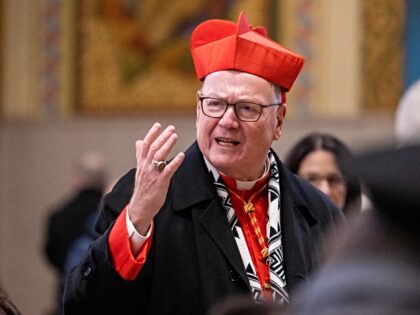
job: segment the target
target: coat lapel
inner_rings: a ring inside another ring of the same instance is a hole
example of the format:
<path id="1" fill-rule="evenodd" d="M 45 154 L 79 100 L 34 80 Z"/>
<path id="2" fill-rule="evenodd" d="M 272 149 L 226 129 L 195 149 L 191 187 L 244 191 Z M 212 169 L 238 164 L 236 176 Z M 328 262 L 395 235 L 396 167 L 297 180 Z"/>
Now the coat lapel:
<path id="1" fill-rule="evenodd" d="M 213 184 L 213 179 L 207 168 L 196 142 L 186 151 L 186 159 L 174 178 L 173 185 L 175 191 L 174 196 L 174 210 L 178 211 L 189 208 L 194 207 L 192 216 L 197 218 L 198 226 L 196 226 L 196 238 L 199 246 L 206 248 L 206 242 L 210 240 L 215 243 L 231 266 L 249 287 L 249 282 L 247 278 L 241 257 L 229 225 L 224 208 Z M 205 238 L 201 232 L 205 232 Z M 182 187 L 182 189 L 177 189 L 177 187 Z"/>
<path id="2" fill-rule="evenodd" d="M 240 276 L 245 283 L 249 286 L 249 282 L 247 277 L 245 271 L 241 257 L 228 222 L 223 208 L 221 208 L 220 202 L 214 201 L 209 204 L 209 206 L 200 217 L 199 220 L 203 227 L 210 237 L 217 245 L 221 251 L 233 268 Z"/>
<path id="3" fill-rule="evenodd" d="M 311 265 L 310 254 L 310 248 L 308 247 L 310 235 L 308 226 L 304 223 L 300 214 L 300 209 L 294 202 L 290 195 L 285 195 L 282 201 L 282 223 L 283 245 L 283 254 L 285 258 L 284 262 L 285 266 L 286 281 L 289 291 L 293 290 L 300 281 L 305 281 Z"/>
<path id="4" fill-rule="evenodd" d="M 280 174 L 281 188 L 281 214 L 283 245 L 283 251 L 285 267 L 286 281 L 289 292 L 293 290 L 299 283 L 305 280 L 310 271 L 312 265 L 311 234 L 311 226 L 316 224 L 316 220 L 305 202 L 293 188 L 295 187 L 293 175 L 278 161 Z"/>

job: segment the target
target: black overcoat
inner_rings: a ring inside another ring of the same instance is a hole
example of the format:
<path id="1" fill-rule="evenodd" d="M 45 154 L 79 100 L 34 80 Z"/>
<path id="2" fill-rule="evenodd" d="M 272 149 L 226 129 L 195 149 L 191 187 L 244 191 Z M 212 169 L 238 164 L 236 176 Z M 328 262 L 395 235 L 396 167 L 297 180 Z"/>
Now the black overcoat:
<path id="1" fill-rule="evenodd" d="M 250 293 L 250 287 L 239 252 L 227 220 L 225 212 L 197 144 L 195 142 L 186 152 L 186 158 L 171 180 L 168 194 L 164 205 L 154 220 L 154 234 L 151 248 L 144 267 L 134 281 L 124 281 L 112 267 L 107 241 L 110 229 L 115 219 L 129 201 L 133 190 L 135 170 L 131 170 L 117 183 L 112 192 L 105 197 L 102 212 L 102 217 L 98 223 L 98 230 L 103 234 L 94 243 L 85 259 L 69 276 L 64 300 L 65 314 L 205 314 L 211 305 L 233 295 Z M 322 237 L 326 228 L 342 218 L 341 212 L 319 191 L 287 170 L 276 156 L 280 174 L 281 200 L 281 219 L 285 264 L 286 279 L 289 292 L 293 291 L 298 283 L 305 280 L 316 264 L 314 245 Z"/>

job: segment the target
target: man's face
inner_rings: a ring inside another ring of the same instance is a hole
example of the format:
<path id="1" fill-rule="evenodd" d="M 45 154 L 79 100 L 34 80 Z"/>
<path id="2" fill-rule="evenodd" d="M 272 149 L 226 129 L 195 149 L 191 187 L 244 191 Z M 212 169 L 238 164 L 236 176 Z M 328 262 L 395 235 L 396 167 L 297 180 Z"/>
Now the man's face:
<path id="1" fill-rule="evenodd" d="M 238 119 L 235 113 L 234 108 L 230 106 L 221 118 L 213 118 L 205 116 L 202 111 L 200 102 L 197 98 L 197 116 L 196 123 L 198 144 L 206 159 L 219 171 L 226 175 L 239 180 L 253 180 L 259 178 L 263 171 L 265 158 L 273 140 L 278 140 L 281 135 L 281 129 L 285 113 L 285 105 L 271 107 L 264 109 L 258 121 L 254 122 L 245 122 Z M 207 76 L 200 92 L 202 96 L 223 99 L 230 103 L 244 102 L 251 102 L 265 105 L 276 103 L 274 88 L 272 84 L 261 78 L 251 74 L 234 71 L 218 71 Z"/>

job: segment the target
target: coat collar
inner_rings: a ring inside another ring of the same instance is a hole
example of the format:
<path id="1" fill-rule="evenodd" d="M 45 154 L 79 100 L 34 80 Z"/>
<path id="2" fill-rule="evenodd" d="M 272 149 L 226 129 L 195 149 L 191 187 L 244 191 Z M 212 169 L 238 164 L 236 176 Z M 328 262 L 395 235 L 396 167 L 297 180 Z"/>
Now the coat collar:
<path id="1" fill-rule="evenodd" d="M 185 153 L 186 158 L 174 177 L 173 186 L 175 191 L 174 210 L 180 210 L 188 208 L 194 205 L 207 200 L 211 200 L 218 197 L 217 193 L 214 188 L 212 183 L 213 179 L 205 164 L 201 151 L 199 149 L 197 142 L 194 142 Z M 274 151 L 272 151 L 275 156 L 279 170 L 281 182 L 280 184 L 282 196 L 287 194 L 297 208 L 311 225 L 316 224 L 316 219 L 313 213 L 305 201 L 301 196 L 302 192 L 292 183 L 296 181 L 295 176 L 287 169 L 283 165 Z M 176 188 L 182 186 L 182 190 Z M 178 187 L 177 183 L 183 184 Z"/>
<path id="2" fill-rule="evenodd" d="M 297 211 L 301 212 L 302 215 L 310 225 L 315 225 L 317 222 L 316 216 L 312 210 L 302 196 L 305 195 L 303 186 L 298 182 L 296 175 L 295 175 L 283 165 L 274 151 L 272 151 L 276 158 L 278 166 L 280 177 L 280 187 L 282 198 L 282 207 L 283 205 L 283 198 L 291 202 Z"/>
<path id="3" fill-rule="evenodd" d="M 197 142 L 194 142 L 186 152 L 184 161 L 176 173 L 172 181 L 174 192 L 174 208 L 176 211 L 186 209 L 194 205 L 207 200 L 213 200 L 217 197 L 217 193 L 214 188 L 212 176 L 206 166 L 201 152 L 199 149 Z"/>

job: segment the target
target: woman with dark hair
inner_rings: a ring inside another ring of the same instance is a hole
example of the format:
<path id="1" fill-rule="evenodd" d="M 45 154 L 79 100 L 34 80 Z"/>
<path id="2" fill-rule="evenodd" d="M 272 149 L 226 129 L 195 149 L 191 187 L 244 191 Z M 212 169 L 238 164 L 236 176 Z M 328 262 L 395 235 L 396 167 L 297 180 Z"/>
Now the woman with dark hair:
<path id="1" fill-rule="evenodd" d="M 322 133 L 311 133 L 300 140 L 289 152 L 285 160 L 286 166 L 294 173 L 306 179 L 319 189 L 325 193 L 347 216 L 351 213 L 360 211 L 361 197 L 361 186 L 359 180 L 347 170 L 346 164 L 352 159 L 352 153 L 346 145 L 334 136 Z"/>

